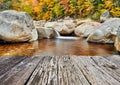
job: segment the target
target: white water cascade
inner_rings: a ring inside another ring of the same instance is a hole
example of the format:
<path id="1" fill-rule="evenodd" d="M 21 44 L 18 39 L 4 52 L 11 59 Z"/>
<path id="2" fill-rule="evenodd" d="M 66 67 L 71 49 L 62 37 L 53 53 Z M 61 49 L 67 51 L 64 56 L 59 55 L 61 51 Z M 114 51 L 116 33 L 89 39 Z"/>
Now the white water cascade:
<path id="1" fill-rule="evenodd" d="M 59 39 L 73 39 L 77 40 L 81 38 L 79 37 L 73 37 L 69 36 L 71 37 L 67 36 L 61 36 L 58 31 L 55 30 L 56 34 L 56 38 Z"/>

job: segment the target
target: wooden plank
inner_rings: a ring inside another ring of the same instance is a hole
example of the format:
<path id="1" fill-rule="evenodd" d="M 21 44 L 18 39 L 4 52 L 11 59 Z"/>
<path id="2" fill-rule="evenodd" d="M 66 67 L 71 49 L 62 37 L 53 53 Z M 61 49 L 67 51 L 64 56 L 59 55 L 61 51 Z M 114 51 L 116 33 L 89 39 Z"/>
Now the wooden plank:
<path id="1" fill-rule="evenodd" d="M 68 79 L 69 74 L 70 75 L 67 71 L 68 71 L 67 67 L 69 59 L 68 57 L 60 57 L 58 63 L 58 84 L 61 85 L 67 85 L 71 82 L 69 82 L 70 79 Z M 72 75 L 71 76 L 72 78 Z M 73 83 L 71 83 L 71 84 L 72 84 Z"/>
<path id="2" fill-rule="evenodd" d="M 58 65 L 59 69 L 58 68 L 59 73 L 58 71 L 58 76 L 61 75 L 59 78 L 59 85 L 90 85 L 88 81 L 86 79 L 82 73 L 80 69 L 78 69 L 78 67 L 73 60 L 74 59 L 70 59 L 72 58 L 68 56 L 64 57 L 60 57 L 59 64 L 58 62 L 59 67 Z M 62 84 L 61 82 L 62 79 Z"/>
<path id="3" fill-rule="evenodd" d="M 84 76 L 80 70 L 78 69 L 76 64 L 74 64 L 74 62 L 70 59 L 71 58 L 67 56 L 61 57 L 55 56 L 57 57 L 44 57 L 44 61 L 42 58 L 43 62 L 40 62 L 39 64 L 33 73 L 30 79 L 28 80 L 27 85 L 80 85 L 78 84 L 85 85 L 83 84 L 87 85 L 91 85 L 89 83 Z"/>
<path id="4" fill-rule="evenodd" d="M 38 85 L 38 83 L 42 82 L 43 75 L 45 74 L 45 68 L 47 68 L 47 64 L 49 64 L 51 57 L 41 57 L 40 63 L 38 65 L 34 71 L 30 78 L 26 84 L 27 85 Z M 46 78 L 46 80 L 47 80 L 47 79 Z M 41 85 L 42 85 L 42 84 L 41 83 Z"/>
<path id="5" fill-rule="evenodd" d="M 0 76 L 7 72 L 8 71 L 12 68 L 17 64 L 21 62 L 21 61 L 25 59 L 25 57 L 3 57 L 3 58 L 0 63 Z"/>
<path id="6" fill-rule="evenodd" d="M 49 67 L 47 68 L 49 72 L 48 71 L 49 78 L 48 76 L 48 81 L 45 83 L 48 85 L 58 85 L 57 74 L 57 65 L 58 61 L 57 63 L 58 57 L 52 57 L 49 64 Z M 44 85 L 44 81 L 43 81 L 42 85 Z M 46 77 L 47 79 L 47 74 Z M 42 79 L 44 80 L 46 79 Z"/>
<path id="7" fill-rule="evenodd" d="M 46 58 L 44 60 L 44 64 L 43 62 L 42 67 L 40 71 L 39 72 L 40 76 L 41 75 L 39 80 L 38 81 L 38 85 L 50 85 L 46 83 L 49 83 L 48 81 L 51 70 L 51 67 L 49 66 L 50 64 L 50 62 L 53 57 L 47 56 L 43 57 Z M 49 82 L 51 83 L 53 82 Z M 51 84 L 51 85 L 52 85 L 53 84 Z"/>
<path id="8" fill-rule="evenodd" d="M 120 70 L 118 66 L 114 63 L 110 61 L 103 57 L 91 57 L 91 58 L 96 64 L 97 65 L 101 68 L 112 77 L 118 81 L 120 82 Z M 119 73 L 118 74 L 118 72 L 119 72 Z"/>
<path id="9" fill-rule="evenodd" d="M 84 74 L 81 68 L 77 62 L 76 62 L 76 57 L 70 57 L 71 60 L 73 61 L 69 64 L 72 65 L 73 68 L 70 69 L 73 69 L 75 71 L 75 74 L 74 75 L 78 76 L 78 78 L 77 79 L 79 79 L 78 84 L 76 85 L 81 84 L 81 85 L 91 85 L 91 83 L 87 79 Z M 75 82 L 76 82 L 76 79 Z M 75 58 L 73 59 L 73 58 Z M 80 81 L 80 83 L 79 82 Z M 75 59 L 75 60 L 74 60 Z"/>
<path id="10" fill-rule="evenodd" d="M 86 56 L 82 57 L 78 57 L 74 58 L 73 59 L 78 62 L 79 66 L 81 67 L 84 74 L 91 84 L 92 85 L 119 85 L 120 83 L 120 82 L 115 79 L 112 77 L 101 68 L 95 64 L 95 62 L 89 57 L 84 57 Z"/>
<path id="11" fill-rule="evenodd" d="M 12 58 L 10 57 L 0 57 L 0 63 L 7 59 Z"/>
<path id="12" fill-rule="evenodd" d="M 27 84 L 28 85 L 36 85 L 34 84 L 41 85 L 57 85 L 57 63 L 56 65 L 57 61 L 57 57 L 53 57 L 48 56 L 44 57 L 43 57 L 42 61 L 41 61 L 33 73 L 33 74 L 30 78 Z"/>
<path id="13" fill-rule="evenodd" d="M 119 67 L 120 67 L 120 55 L 116 55 L 112 56 L 107 56 L 103 57 L 114 63 Z"/>
<path id="14" fill-rule="evenodd" d="M 3 85 L 24 85 L 32 73 L 34 69 L 35 69 L 37 65 L 40 60 L 39 61 L 39 57 L 28 57 L 26 58 L 15 66 L 10 70 L 4 74 L 0 76 L 0 84 Z"/>
<path id="15" fill-rule="evenodd" d="M 117 57 L 116 56 L 114 61 L 114 57 L 103 57 L 95 56 L 97 57 L 75 56 L 41 56 L 37 55 L 39 56 L 21 58 L 10 58 L 1 60 L 0 65 L 1 70 L 3 68 L 4 69 L 3 74 L 0 75 L 0 85 L 119 85 L 120 83 L 120 67 L 119 62 L 118 64 L 120 58 Z M 2 67 L 5 66 L 5 64 L 8 71 L 4 70 L 6 69 Z M 9 65 L 10 63 L 10 67 Z M 20 60 L 21 59 L 21 62 Z M 17 63 L 14 63 L 15 62 Z M 0 72 L 1 74 L 1 71 Z"/>

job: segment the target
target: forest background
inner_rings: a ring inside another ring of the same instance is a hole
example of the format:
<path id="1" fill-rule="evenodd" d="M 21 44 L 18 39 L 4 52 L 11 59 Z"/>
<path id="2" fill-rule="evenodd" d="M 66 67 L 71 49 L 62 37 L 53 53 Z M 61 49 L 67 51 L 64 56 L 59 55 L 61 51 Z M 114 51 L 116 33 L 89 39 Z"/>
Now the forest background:
<path id="1" fill-rule="evenodd" d="M 0 0 L 0 11 L 12 9 L 19 11 L 24 11 L 31 15 L 34 20 L 47 20 L 63 18 L 67 16 L 69 16 L 75 18 L 85 18 L 89 17 L 95 20 L 98 20 L 100 15 L 107 10 L 110 12 L 113 17 L 120 17 L 120 0 Z"/>

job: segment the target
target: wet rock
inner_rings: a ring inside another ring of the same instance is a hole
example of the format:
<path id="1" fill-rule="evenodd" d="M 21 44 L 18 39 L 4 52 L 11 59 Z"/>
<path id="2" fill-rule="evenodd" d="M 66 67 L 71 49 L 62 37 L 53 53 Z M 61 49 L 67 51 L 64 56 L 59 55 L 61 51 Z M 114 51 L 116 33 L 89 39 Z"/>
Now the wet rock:
<path id="1" fill-rule="evenodd" d="M 88 42 L 105 43 L 114 43 L 115 38 L 117 33 L 118 28 L 120 25 L 120 18 L 112 18 L 106 21 L 95 29 L 92 33 L 91 32 L 87 39 Z"/>
<path id="2" fill-rule="evenodd" d="M 36 27 L 35 29 L 33 29 L 31 33 L 32 35 L 32 39 L 29 41 L 33 41 L 38 40 L 38 35 Z"/>
<path id="3" fill-rule="evenodd" d="M 112 17 L 109 11 L 107 9 L 106 11 L 102 13 L 100 17 L 100 21 L 103 22 L 107 20 Z"/>
<path id="4" fill-rule="evenodd" d="M 117 32 L 117 36 L 116 37 L 114 46 L 115 46 L 117 51 L 120 51 L 120 25 Z"/>
<path id="5" fill-rule="evenodd" d="M 84 22 L 84 23 L 80 25 L 76 28 L 75 28 L 74 32 L 76 36 L 87 37 L 88 37 L 88 36 L 96 27 L 100 25 L 100 23 L 96 22 Z"/>
<path id="6" fill-rule="evenodd" d="M 12 10 L 8 10 L 6 11 L 0 12 L 0 39 L 4 41 L 11 42 L 20 42 L 31 41 L 29 40 L 33 39 L 32 32 L 34 28 L 35 30 L 32 19 L 31 18 L 27 13 L 23 12 L 19 12 Z"/>
<path id="7" fill-rule="evenodd" d="M 42 27 L 41 28 L 37 28 L 38 34 L 38 39 L 40 39 L 47 38 L 47 39 L 51 38 L 55 38 L 56 37 L 56 33 L 55 30 L 51 29 L 53 28 L 48 28 Z"/>

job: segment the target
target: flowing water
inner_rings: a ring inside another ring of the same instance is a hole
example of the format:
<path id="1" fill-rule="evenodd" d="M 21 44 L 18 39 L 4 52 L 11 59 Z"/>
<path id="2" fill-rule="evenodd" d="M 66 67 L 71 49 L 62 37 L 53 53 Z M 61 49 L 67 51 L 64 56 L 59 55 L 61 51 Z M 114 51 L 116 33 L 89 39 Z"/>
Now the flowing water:
<path id="1" fill-rule="evenodd" d="M 56 38 L 58 39 L 62 39 L 69 40 L 67 39 L 73 40 L 71 39 L 76 40 L 80 39 L 80 37 L 68 36 L 61 36 L 58 31 L 55 30 L 56 34 Z"/>
<path id="2" fill-rule="evenodd" d="M 0 44 L 0 56 L 27 56 L 40 55 L 44 56 L 43 55 L 55 56 L 70 55 L 78 55 L 89 56 L 87 55 L 92 56 L 105 56 L 117 54 L 115 49 L 113 45 L 103 44 L 99 44 L 89 43 L 87 42 L 83 39 L 75 40 L 77 39 L 43 39 L 41 40 L 40 40 L 34 42 L 28 43 L 24 43 L 8 44 Z"/>

